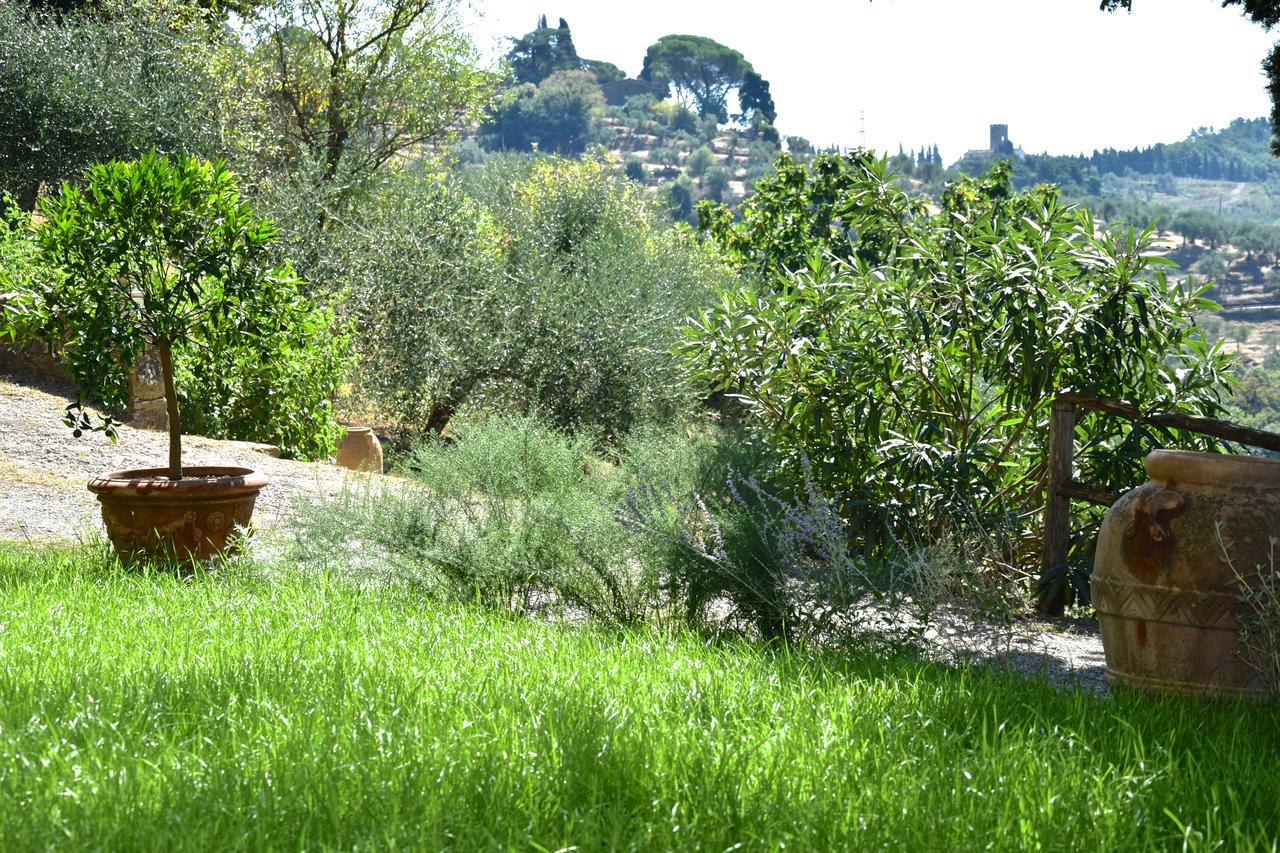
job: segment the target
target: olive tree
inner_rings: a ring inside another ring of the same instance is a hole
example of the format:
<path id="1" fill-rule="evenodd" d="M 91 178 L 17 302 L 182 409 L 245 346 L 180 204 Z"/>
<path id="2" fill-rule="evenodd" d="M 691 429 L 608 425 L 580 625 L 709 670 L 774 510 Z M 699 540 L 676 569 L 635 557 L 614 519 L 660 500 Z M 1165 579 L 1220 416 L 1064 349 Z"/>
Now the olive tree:
<path id="1" fill-rule="evenodd" d="M 357 262 L 351 268 L 349 305 L 358 325 L 361 366 L 356 383 L 380 409 L 406 427 L 439 432 L 457 415 L 468 411 L 536 411 L 558 427 L 618 438 L 640 423 L 675 419 L 695 402 L 680 363 L 671 353 L 682 323 L 729 275 L 714 253 L 671 223 L 644 189 L 620 176 L 611 160 L 495 157 L 454 185 L 440 184 L 406 173 L 382 187 L 352 227 Z"/>
<path id="2" fill-rule="evenodd" d="M 0 188 L 15 192 L 25 209 L 33 209 L 41 182 L 53 185 L 79 174 L 89 165 L 118 157 L 132 157 L 151 149 L 209 155 L 219 152 L 236 117 L 210 64 L 219 46 L 209 41 L 211 31 L 200 24 L 198 13 L 176 19 L 160 10 L 145 11 L 133 6 L 117 8 L 110 17 L 68 14 L 60 18 L 32 11 L 13 0 L 0 0 L 0 183 Z"/>
<path id="3" fill-rule="evenodd" d="M 256 8 L 248 18 L 249 31 L 258 37 L 257 54 L 267 68 L 267 90 L 279 109 L 282 131 L 296 154 L 317 165 L 327 182 L 339 174 L 366 175 L 414 149 L 444 140 L 484 112 L 497 78 L 482 69 L 478 53 L 460 24 L 453 0 L 268 0 Z"/>

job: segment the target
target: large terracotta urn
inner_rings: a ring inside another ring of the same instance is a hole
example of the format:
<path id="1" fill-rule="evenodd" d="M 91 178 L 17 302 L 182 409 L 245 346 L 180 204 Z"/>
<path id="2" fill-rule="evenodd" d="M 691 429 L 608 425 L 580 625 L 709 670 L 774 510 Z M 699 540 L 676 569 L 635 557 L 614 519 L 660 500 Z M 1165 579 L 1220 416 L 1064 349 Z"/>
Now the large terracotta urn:
<path id="1" fill-rule="evenodd" d="M 1101 627 L 1109 682 L 1149 690 L 1235 696 L 1260 696 L 1267 693 L 1266 681 L 1243 658 L 1239 638 L 1240 607 L 1238 579 L 1272 571 L 1272 537 L 1280 537 L 1280 460 L 1257 457 L 1162 450 L 1151 453 L 1145 463 L 1150 482 L 1124 495 L 1107 513 L 1099 535 L 1090 590 Z"/>
<path id="2" fill-rule="evenodd" d="M 239 535 L 250 523 L 258 494 L 269 482 L 267 476 L 245 467 L 185 467 L 182 479 L 169 479 L 166 469 L 145 469 L 108 473 L 91 481 L 88 488 L 98 496 L 107 534 L 117 554 L 128 563 L 142 560 L 167 559 L 189 566 L 226 552 L 238 545 Z"/>

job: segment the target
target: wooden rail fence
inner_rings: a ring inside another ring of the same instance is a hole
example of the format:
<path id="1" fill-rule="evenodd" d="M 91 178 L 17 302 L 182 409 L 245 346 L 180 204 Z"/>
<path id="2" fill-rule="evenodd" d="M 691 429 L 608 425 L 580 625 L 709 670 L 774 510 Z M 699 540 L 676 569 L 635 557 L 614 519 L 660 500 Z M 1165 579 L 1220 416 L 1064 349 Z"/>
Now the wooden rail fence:
<path id="1" fill-rule="evenodd" d="M 1076 500 L 1109 507 L 1120 497 L 1098 487 L 1073 479 L 1074 433 L 1078 410 L 1089 410 L 1121 417 L 1133 421 L 1193 432 L 1268 450 L 1280 452 L 1280 434 L 1254 429 L 1222 420 L 1179 414 L 1144 414 L 1136 407 L 1122 401 L 1076 393 L 1061 393 L 1055 398 L 1052 407 L 1047 465 L 1048 473 L 1046 506 L 1044 512 L 1044 538 L 1042 556 L 1042 591 L 1037 595 L 1036 610 L 1051 615 L 1062 615 L 1066 604 L 1066 583 L 1047 588 L 1044 583 L 1050 573 L 1068 562 L 1070 543 L 1070 501 Z"/>

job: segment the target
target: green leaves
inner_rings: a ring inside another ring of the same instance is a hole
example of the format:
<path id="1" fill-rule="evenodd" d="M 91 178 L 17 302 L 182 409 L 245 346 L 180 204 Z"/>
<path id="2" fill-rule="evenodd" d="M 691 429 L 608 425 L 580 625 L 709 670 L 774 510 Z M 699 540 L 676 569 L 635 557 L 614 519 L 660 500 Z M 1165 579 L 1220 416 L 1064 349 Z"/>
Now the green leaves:
<path id="1" fill-rule="evenodd" d="M 328 298 L 306 296 L 306 283 L 286 264 L 266 271 L 262 286 L 234 301 L 222 302 L 224 310 L 213 316 L 203 334 L 179 346 L 175 356 L 184 429 L 201 435 L 230 437 L 279 445 L 284 456 L 321 461 L 331 455 L 342 437 L 342 427 L 336 423 L 332 400 L 351 366 L 352 340 L 351 323 L 337 318 L 342 292 Z"/>
<path id="2" fill-rule="evenodd" d="M 910 251 L 910 223 L 923 212 L 921 202 L 889 188 L 887 162 L 864 150 L 846 155 L 819 155 L 807 166 L 785 153 L 775 160 L 775 173 L 757 182 L 754 195 L 743 206 L 737 219 L 727 207 L 704 202 L 699 205 L 699 229 L 736 257 L 744 269 L 759 273 L 767 280 L 784 285 L 784 273 L 810 268 L 812 258 L 826 255 L 875 262 L 882 261 L 891 245 L 901 251 Z"/>
<path id="3" fill-rule="evenodd" d="M 642 189 L 618 176 L 609 162 L 555 160 L 495 160 L 468 174 L 470 192 L 406 174 L 368 207 L 352 238 L 351 306 L 360 330 L 361 388 L 383 412 L 410 428 L 440 431 L 454 414 L 471 410 L 536 411 L 561 428 L 618 438 L 643 421 L 677 418 L 696 401 L 681 364 L 669 352 L 686 317 L 714 292 L 713 282 L 729 278 L 723 264 L 684 229 L 669 228 Z"/>
<path id="4" fill-rule="evenodd" d="M 207 154 L 229 150 L 239 134 L 257 135 L 262 122 L 249 123 L 243 91 L 234 98 L 223 90 L 229 78 L 243 81 L 225 65 L 234 51 L 230 36 L 222 37 L 200 13 L 183 4 L 113 4 L 110 15 L 80 14 L 55 17 L 31 13 L 28 2 L 0 1 L 0 117 L 0 183 L 24 196 L 24 205 L 32 207 L 40 181 L 53 186 L 96 162 L 136 156 L 147 149 Z M 262 147 L 257 139 L 245 148 L 257 155 Z"/>
<path id="5" fill-rule="evenodd" d="M 480 67 L 481 57 L 460 23 L 454 4 L 416 0 L 264 0 L 245 19 L 245 29 L 259 39 L 254 53 L 266 78 L 261 81 L 261 96 L 277 105 L 277 115 L 291 152 L 300 160 L 320 164 L 325 179 L 367 176 L 412 150 L 443 141 L 483 115 L 498 78 Z"/>
<path id="6" fill-rule="evenodd" d="M 1008 526 L 1029 534 L 1043 499 L 1042 476 L 1049 404 L 1057 391 L 1069 389 L 1128 400 L 1148 410 L 1217 414 L 1229 359 L 1206 341 L 1193 319 L 1206 300 L 1165 276 L 1158 262 L 1143 255 L 1152 232 L 1099 231 L 1087 212 L 1063 207 L 1052 187 L 1014 195 L 1005 169 L 949 186 L 940 211 L 930 216 L 891 183 L 882 163 L 857 152 L 846 157 L 819 156 L 811 170 L 782 159 L 778 173 L 745 208 L 740 223 L 711 213 L 705 232 L 747 267 L 764 273 L 761 283 L 730 292 L 688 326 L 680 351 L 702 382 L 735 393 L 752 410 L 758 430 L 796 462 L 807 454 L 824 488 L 837 495 L 868 546 L 932 537 L 957 525 Z M 1087 417 L 1079 437 L 1081 478 L 1118 491 L 1139 481 L 1141 457 L 1156 445 L 1195 443 L 1191 438 L 1110 418 Z"/>
<path id="7" fill-rule="evenodd" d="M 335 426 L 327 401 L 341 376 L 347 338 L 333 332 L 333 308 L 305 299 L 302 284 L 289 267 L 269 268 L 266 253 L 277 232 L 274 224 L 258 217 L 238 193 L 234 175 L 222 164 L 184 156 L 171 159 L 152 152 L 133 162 L 110 161 L 93 167 L 84 174 L 83 188 L 65 184 L 58 196 L 45 200 L 37 238 L 43 262 L 61 274 L 32 282 L 31 298 L 38 307 L 37 335 L 63 345 L 66 363 L 82 394 L 118 411 L 129 403 L 129 371 L 146 346 L 171 346 L 177 355 L 179 378 L 197 382 L 205 393 L 193 400 L 179 388 L 178 396 L 200 412 L 238 406 L 256 412 L 254 425 L 238 420 L 240 436 L 281 443 L 302 453 L 323 456 L 333 445 Z M 292 372 L 304 374 L 291 392 L 275 381 Z M 280 420 L 307 417 L 307 428 L 279 429 Z M 226 427 L 236 420 L 218 417 L 198 421 L 201 426 Z M 209 364 L 225 373 L 215 382 L 208 381 Z M 249 380 L 245 360 L 259 373 Z"/>
<path id="8" fill-rule="evenodd" d="M 138 339 L 153 343 L 164 337 L 175 342 L 260 283 L 263 252 L 275 232 L 256 219 L 248 205 L 237 196 L 232 174 L 220 163 L 209 163 L 184 156 L 171 160 L 151 152 L 135 162 L 112 161 L 92 167 L 84 174 L 85 191 L 66 184 L 58 196 L 44 201 L 38 237 L 45 259 L 66 272 L 61 287 L 48 293 L 47 298 L 73 311 L 86 309 L 117 327 L 135 329 Z"/>

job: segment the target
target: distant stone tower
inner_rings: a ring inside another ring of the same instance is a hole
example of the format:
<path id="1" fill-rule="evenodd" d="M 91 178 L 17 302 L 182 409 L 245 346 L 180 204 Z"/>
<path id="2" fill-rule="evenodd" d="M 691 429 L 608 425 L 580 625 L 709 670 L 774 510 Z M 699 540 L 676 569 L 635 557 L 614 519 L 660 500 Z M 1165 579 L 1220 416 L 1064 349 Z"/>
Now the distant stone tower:
<path id="1" fill-rule="evenodd" d="M 1007 124 L 990 124 L 990 146 L 989 151 L 993 153 L 1000 153 L 1012 148 L 1009 141 Z"/>

